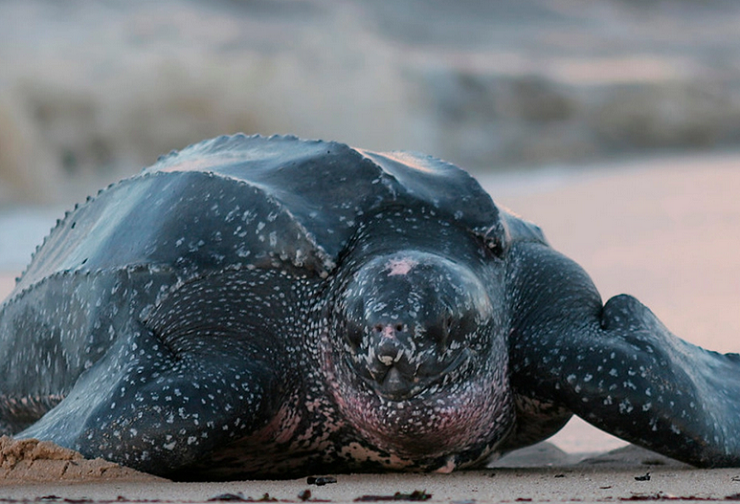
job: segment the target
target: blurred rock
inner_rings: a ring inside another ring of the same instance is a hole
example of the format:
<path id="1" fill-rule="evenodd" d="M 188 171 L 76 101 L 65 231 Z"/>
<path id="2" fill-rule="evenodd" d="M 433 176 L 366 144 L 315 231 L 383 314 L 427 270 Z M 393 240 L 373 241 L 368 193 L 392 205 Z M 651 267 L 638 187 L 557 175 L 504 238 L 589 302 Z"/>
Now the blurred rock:
<path id="1" fill-rule="evenodd" d="M 740 144 L 740 4 L 726 0 L 691 2 L 580 0 L 423 1 L 359 0 L 335 2 L 329 0 L 211 1 L 164 0 L 155 5 L 143 0 L 51 3 L 41 0 L 8 0 L 0 3 L 0 203 L 24 201 L 69 202 L 155 161 L 157 156 L 207 137 L 239 131 L 268 134 L 283 133 L 334 139 L 377 150 L 407 149 L 435 154 L 474 171 L 585 161 L 651 151 L 732 148 Z"/>
<path id="2" fill-rule="evenodd" d="M 536 165 L 551 162 L 582 160 L 598 154 L 599 148 L 590 134 L 583 130 L 585 112 L 581 93 L 562 84 L 538 75 L 504 76 L 497 74 L 447 68 L 442 71 L 421 74 L 418 84 L 420 96 L 424 96 L 424 104 L 419 113 L 428 115 L 428 123 L 434 124 L 435 144 L 449 157 L 471 169 L 489 169 L 507 165 Z"/>
<path id="3" fill-rule="evenodd" d="M 626 149 L 672 148 L 676 149 L 709 148 L 720 145 L 737 145 L 740 140 L 740 89 L 722 85 L 699 77 L 685 82 L 672 82 L 647 85 L 620 86 L 608 93 L 596 108 L 592 117 L 594 131 L 598 134 L 605 149 L 615 151 Z"/>
<path id="4" fill-rule="evenodd" d="M 34 126 L 29 119 L 12 101 L 8 95 L 0 95 L 0 204 L 25 202 L 42 203 L 55 197 L 53 183 L 56 178 L 56 173 L 49 171 L 49 163 L 45 156 L 46 150 L 41 146 L 35 146 L 36 134 Z"/>

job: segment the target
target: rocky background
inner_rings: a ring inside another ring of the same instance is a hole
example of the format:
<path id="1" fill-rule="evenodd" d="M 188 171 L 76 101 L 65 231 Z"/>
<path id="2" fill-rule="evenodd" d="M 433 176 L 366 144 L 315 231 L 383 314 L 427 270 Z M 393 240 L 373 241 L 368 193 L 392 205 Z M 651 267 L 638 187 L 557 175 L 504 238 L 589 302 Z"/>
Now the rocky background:
<path id="1" fill-rule="evenodd" d="M 239 131 L 268 134 L 285 133 L 339 140 L 365 148 L 418 150 L 440 156 L 475 172 L 524 169 L 555 164 L 577 164 L 637 154 L 736 148 L 740 142 L 740 3 L 735 0 L 351 0 L 237 0 L 181 1 L 109 0 L 5 0 L 0 3 L 0 206 L 22 203 L 71 203 L 99 187 L 154 162 L 158 155 L 210 136 Z"/>

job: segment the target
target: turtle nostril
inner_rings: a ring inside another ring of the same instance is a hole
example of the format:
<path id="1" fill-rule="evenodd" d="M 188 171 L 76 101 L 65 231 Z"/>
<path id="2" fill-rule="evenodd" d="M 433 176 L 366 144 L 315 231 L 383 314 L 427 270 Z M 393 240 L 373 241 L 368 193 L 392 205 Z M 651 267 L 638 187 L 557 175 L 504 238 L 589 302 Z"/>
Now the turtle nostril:
<path id="1" fill-rule="evenodd" d="M 399 323 L 395 326 L 396 331 L 401 332 L 402 332 L 404 328 L 403 324 Z"/>

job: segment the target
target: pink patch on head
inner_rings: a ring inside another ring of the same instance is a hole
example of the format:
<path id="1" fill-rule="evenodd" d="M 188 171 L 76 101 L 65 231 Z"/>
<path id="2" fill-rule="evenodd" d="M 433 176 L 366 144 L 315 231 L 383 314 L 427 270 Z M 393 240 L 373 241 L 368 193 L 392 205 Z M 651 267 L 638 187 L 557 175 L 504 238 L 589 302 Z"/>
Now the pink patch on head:
<path id="1" fill-rule="evenodd" d="M 395 339 L 396 337 L 394 329 L 392 325 L 387 325 L 383 328 L 382 333 L 382 337 L 385 338 Z"/>
<path id="2" fill-rule="evenodd" d="M 388 262 L 387 267 L 389 271 L 388 276 L 399 275 L 404 275 L 408 274 L 410 270 L 418 264 L 418 262 L 407 258 L 401 259 L 392 259 Z"/>

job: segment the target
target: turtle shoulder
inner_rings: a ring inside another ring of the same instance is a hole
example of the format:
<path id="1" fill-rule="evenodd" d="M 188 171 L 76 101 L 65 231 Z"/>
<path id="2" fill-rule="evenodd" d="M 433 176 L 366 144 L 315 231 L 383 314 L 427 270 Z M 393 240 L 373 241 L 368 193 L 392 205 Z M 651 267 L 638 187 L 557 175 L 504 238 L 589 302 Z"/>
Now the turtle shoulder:
<path id="1" fill-rule="evenodd" d="M 502 207 L 500 213 L 503 228 L 506 236 L 505 243 L 509 246 L 515 243 L 524 242 L 537 243 L 543 245 L 550 246 L 541 228 L 537 225 L 521 217 L 507 209 Z"/>

